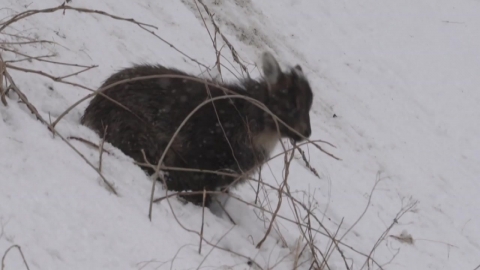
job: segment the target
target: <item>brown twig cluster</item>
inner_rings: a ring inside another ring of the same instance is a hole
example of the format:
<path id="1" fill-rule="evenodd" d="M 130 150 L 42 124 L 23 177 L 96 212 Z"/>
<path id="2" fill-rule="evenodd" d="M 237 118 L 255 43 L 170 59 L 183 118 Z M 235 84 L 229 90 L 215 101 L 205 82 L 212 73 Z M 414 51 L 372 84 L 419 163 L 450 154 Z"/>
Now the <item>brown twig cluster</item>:
<path id="1" fill-rule="evenodd" d="M 216 37 L 218 33 L 224 42 L 231 52 L 232 58 L 241 68 L 247 75 L 249 74 L 246 66 L 240 60 L 238 53 L 235 48 L 231 43 L 225 36 L 221 31 L 214 18 L 214 14 L 211 12 L 206 4 L 204 4 L 202 0 L 195 0 L 195 4 L 202 18 L 204 25 L 208 32 L 212 41 L 212 43 L 216 52 L 217 60 L 217 66 L 219 70 L 221 76 L 220 65 L 220 52 L 217 48 L 217 44 Z M 208 29 L 207 25 L 197 4 L 197 2 L 201 4 L 205 11 L 207 13 L 214 28 L 215 33 L 213 38 Z"/>

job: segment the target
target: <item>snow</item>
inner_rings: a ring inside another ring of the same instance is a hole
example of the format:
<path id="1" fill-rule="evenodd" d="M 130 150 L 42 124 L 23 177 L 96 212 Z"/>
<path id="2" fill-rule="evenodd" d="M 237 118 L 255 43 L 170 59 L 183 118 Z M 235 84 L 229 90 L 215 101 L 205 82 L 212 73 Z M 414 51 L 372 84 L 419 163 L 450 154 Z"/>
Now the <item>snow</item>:
<path id="1" fill-rule="evenodd" d="M 244 1 L 211 0 L 205 1 L 222 31 L 238 52 L 254 77 L 259 76 L 254 64 L 264 50 L 272 51 L 283 67 L 300 64 L 315 94 L 311 117 L 313 133 L 311 138 L 332 142 L 337 148 L 322 146 L 343 160 L 334 160 L 311 146 L 304 148 L 320 179 L 308 170 L 299 155 L 292 163 L 290 189 L 300 201 L 307 202 L 309 193 L 318 203 L 315 211 L 333 235 L 340 225 L 338 236 L 348 233 L 341 241 L 367 255 L 400 210 L 410 200 L 419 202 L 416 208 L 402 216 L 381 243 L 372 256 L 386 269 L 475 269 L 480 263 L 480 165 L 480 95 L 479 87 L 480 49 L 480 2 L 471 0 L 349 1 L 282 0 Z M 199 236 L 184 229 L 200 232 L 202 208 L 173 199 L 154 205 L 152 222 L 147 218 L 151 181 L 131 160 L 106 142 L 105 147 L 111 154 L 103 154 L 102 172 L 114 185 L 120 196 L 110 193 L 96 172 L 57 136 L 53 136 L 12 93 L 7 97 L 8 106 L 0 105 L 0 256 L 13 244 L 20 245 L 30 269 L 195 269 L 200 268 L 249 269 L 247 256 L 265 269 L 292 269 L 297 239 L 301 234 L 295 224 L 278 219 L 281 236 L 274 230 L 260 249 L 254 247 L 267 231 L 268 222 L 261 221 L 254 208 L 232 199 L 228 200 L 227 209 L 236 223 L 235 227 L 224 215 L 205 210 L 204 239 L 238 255 L 203 244 L 202 253 L 198 254 Z M 98 67 L 67 79 L 95 90 L 112 72 L 136 63 L 160 63 L 196 74 L 203 72 L 201 67 L 137 25 L 96 14 L 69 11 L 34 15 L 14 23 L 0 34 L 0 41 L 19 41 L 4 33 L 17 34 L 56 42 L 14 46 L 22 53 L 35 56 L 55 54 L 50 60 Z M 213 66 L 216 60 L 215 51 L 194 1 L 100 1 L 72 1 L 73 6 L 99 10 L 157 26 L 155 33 L 202 64 Z M 90 92 L 84 89 L 56 82 L 38 75 L 8 69 L 15 81 L 43 117 L 54 121 L 65 109 Z M 78 122 L 87 103 L 83 102 L 64 117 L 57 127 L 63 137 L 74 136 L 100 143 L 98 136 Z M 0 12 L 3 21 L 20 11 L 55 7 L 63 2 L 57 0 L 34 1 L 4 0 Z M 60 76 L 77 72 L 81 68 L 36 61 L 24 61 L 11 64 Z M 279 157 L 263 168 L 262 176 L 268 183 L 276 185 L 282 180 L 283 157 Z M 69 140 L 93 165 L 98 165 L 98 150 L 74 140 Z M 352 269 L 361 269 L 366 258 L 344 246 L 340 246 Z M 16 249 L 5 255 L 5 269 L 26 269 Z M 240 70 L 227 47 L 222 48 L 222 61 L 231 71 Z M 235 195 L 252 203 L 255 198 L 251 187 L 246 185 L 234 191 Z M 329 261 L 329 269 L 346 269 L 341 256 L 336 251 Z M 284 199 L 280 215 L 293 218 L 291 205 Z M 6 51 L 0 51 L 4 61 L 25 58 Z M 317 245 L 324 251 L 329 245 L 327 238 L 317 235 Z M 275 208 L 278 195 L 273 192 L 268 195 Z M 406 236 L 413 237 L 413 244 L 398 241 Z M 223 68 L 224 80 L 236 78 Z M 213 32 L 208 15 L 201 12 L 209 28 Z M 164 196 L 164 191 L 157 187 L 156 197 Z M 370 198 L 370 193 L 377 179 L 381 179 Z M 366 214 L 356 223 L 370 201 Z"/>

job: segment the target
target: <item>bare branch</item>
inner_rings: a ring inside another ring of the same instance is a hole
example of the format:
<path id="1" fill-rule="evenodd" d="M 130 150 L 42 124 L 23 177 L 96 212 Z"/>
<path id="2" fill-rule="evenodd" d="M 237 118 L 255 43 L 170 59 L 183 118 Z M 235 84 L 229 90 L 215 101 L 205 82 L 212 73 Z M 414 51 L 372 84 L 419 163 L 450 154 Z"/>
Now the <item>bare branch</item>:
<path id="1" fill-rule="evenodd" d="M 5 259 L 10 250 L 14 248 L 18 249 L 23 261 L 25 266 L 26 266 L 27 270 L 31 270 L 30 269 L 26 261 L 25 257 L 21 248 L 19 245 L 12 245 L 6 250 L 2 258 L 2 268 L 0 269 L 4 270 L 5 268 Z"/>
<path id="2" fill-rule="evenodd" d="M 137 21 L 131 18 L 124 18 L 107 13 L 103 11 L 87 9 L 83 8 L 78 8 L 66 5 L 64 3 L 59 6 L 52 8 L 43 9 L 35 10 L 28 10 L 24 12 L 18 14 L 14 16 L 10 19 L 0 24 L 0 32 L 13 23 L 27 17 L 41 13 L 51 13 L 55 12 L 60 11 L 70 10 L 83 13 L 93 13 L 102 15 L 110 17 L 114 19 L 134 23 L 140 26 L 150 27 L 155 29 L 159 29 L 156 26 L 140 22 Z"/>
<path id="3" fill-rule="evenodd" d="M 259 242 L 256 246 L 257 249 L 260 248 L 268 236 L 271 230 L 276 217 L 277 216 L 281 206 L 282 202 L 282 194 L 285 187 L 286 185 L 287 187 L 287 182 L 290 170 L 290 165 L 292 160 L 294 156 L 295 148 L 291 150 L 290 158 L 287 158 L 287 154 L 285 154 L 285 175 L 284 180 L 281 185 L 279 190 L 277 207 L 273 215 L 269 226 L 264 236 Z"/>
<path id="4" fill-rule="evenodd" d="M 381 180 L 380 175 L 381 171 L 377 172 L 377 178 L 375 182 L 369 195 L 369 197 L 365 208 L 361 215 L 359 217 L 352 225 L 339 239 L 339 240 L 343 240 L 343 239 L 358 223 L 363 217 L 367 211 L 371 203 L 371 200 L 376 187 Z"/>
<path id="5" fill-rule="evenodd" d="M 102 140 L 101 141 L 99 152 L 99 164 L 98 168 L 101 173 L 102 167 L 102 156 L 104 151 L 104 147 L 105 139 L 107 135 L 107 132 L 108 126 L 109 125 L 105 126 Z"/>
<path id="6" fill-rule="evenodd" d="M 205 207 L 206 195 L 206 190 L 204 187 L 203 194 L 202 211 L 202 220 L 200 234 L 200 238 L 199 249 L 198 253 L 201 254 L 202 245 L 202 241 L 204 237 L 203 236 L 204 225 Z"/>

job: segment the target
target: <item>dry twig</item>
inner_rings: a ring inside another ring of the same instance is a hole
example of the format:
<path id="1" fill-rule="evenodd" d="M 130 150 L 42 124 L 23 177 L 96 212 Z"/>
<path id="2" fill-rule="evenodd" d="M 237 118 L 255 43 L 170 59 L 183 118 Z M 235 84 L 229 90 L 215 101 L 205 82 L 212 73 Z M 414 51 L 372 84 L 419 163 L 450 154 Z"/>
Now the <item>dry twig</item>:
<path id="1" fill-rule="evenodd" d="M 259 242 L 256 246 L 256 248 L 260 248 L 266 239 L 270 232 L 274 223 L 276 216 L 277 216 L 281 206 L 282 202 L 282 194 L 284 190 L 284 189 L 287 185 L 287 181 L 289 176 L 290 168 L 290 164 L 293 158 L 295 150 L 295 148 L 291 150 L 290 158 L 287 157 L 287 154 L 285 154 L 285 160 L 284 158 L 285 164 L 285 173 L 284 180 L 281 185 L 279 189 L 278 200 L 277 207 L 273 215 L 269 226 L 264 236 Z"/>
<path id="2" fill-rule="evenodd" d="M 107 133 L 108 126 L 109 125 L 105 126 L 102 140 L 101 141 L 99 152 L 99 164 L 98 168 L 101 173 L 102 167 L 102 157 L 104 150 L 104 146 L 105 140 Z"/>
<path id="3" fill-rule="evenodd" d="M 377 172 L 377 178 L 375 182 L 369 195 L 369 197 L 366 205 L 364 210 L 357 220 L 353 223 L 351 227 L 339 238 L 339 240 L 343 240 L 346 235 L 354 228 L 363 217 L 366 213 L 371 203 L 371 200 L 376 187 L 381 180 L 380 175 L 381 171 Z"/>
<path id="4" fill-rule="evenodd" d="M 66 138 L 70 140 L 76 140 L 84 143 L 100 151 L 101 147 L 101 146 L 94 143 L 85 139 L 78 137 L 74 136 L 70 136 Z M 106 152 L 108 154 L 112 154 L 107 150 L 103 149 L 103 152 Z"/>
<path id="5" fill-rule="evenodd" d="M 202 239 L 204 238 L 203 236 L 204 226 L 205 208 L 206 193 L 206 189 L 204 187 L 203 193 L 202 210 L 202 220 L 200 234 L 200 238 L 199 249 L 198 253 L 201 254 L 202 244 Z"/>
<path id="6" fill-rule="evenodd" d="M 305 162 L 305 166 L 318 178 L 320 178 L 320 176 L 315 168 L 313 167 L 312 166 L 306 157 L 305 153 L 301 148 L 297 148 L 301 155 L 304 162 Z"/>
<path id="7" fill-rule="evenodd" d="M 0 98 L 5 107 L 6 106 L 8 105 L 5 97 L 7 89 L 4 89 L 3 84 L 4 86 L 3 81 L 4 77 L 6 77 L 5 73 L 6 69 L 5 63 L 4 63 L 2 58 L 0 56 Z"/>
<path id="8" fill-rule="evenodd" d="M 5 259 L 8 253 L 14 248 L 18 249 L 23 261 L 25 266 L 26 266 L 27 270 L 29 270 L 30 269 L 26 261 L 25 257 L 21 248 L 19 245 L 12 245 L 6 250 L 2 258 L 2 268 L 0 269 L 4 270 L 5 268 Z"/>

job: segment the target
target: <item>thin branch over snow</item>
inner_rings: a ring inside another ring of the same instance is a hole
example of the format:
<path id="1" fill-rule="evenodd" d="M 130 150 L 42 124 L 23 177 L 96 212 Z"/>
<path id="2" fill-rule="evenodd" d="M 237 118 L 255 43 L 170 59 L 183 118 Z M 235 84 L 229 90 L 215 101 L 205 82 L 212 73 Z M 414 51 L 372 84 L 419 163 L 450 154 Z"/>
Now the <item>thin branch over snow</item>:
<path id="1" fill-rule="evenodd" d="M 1 266 L 2 266 L 1 270 L 4 270 L 5 268 L 5 259 L 8 253 L 14 248 L 16 248 L 19 252 L 22 258 L 24 264 L 27 269 L 27 270 L 31 270 L 30 269 L 27 262 L 26 261 L 25 257 L 21 248 L 19 245 L 12 245 L 5 251 L 3 256 L 2 259 Z"/>

